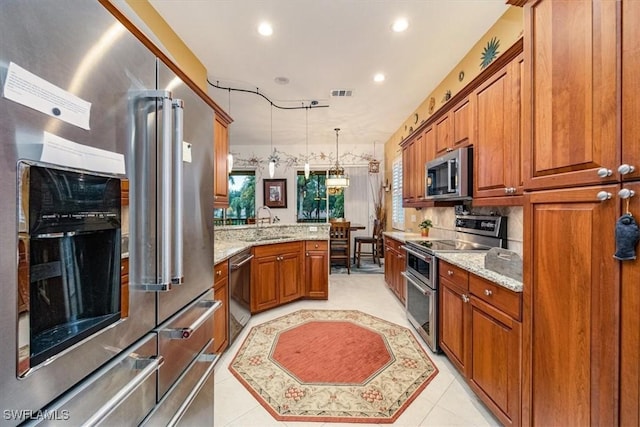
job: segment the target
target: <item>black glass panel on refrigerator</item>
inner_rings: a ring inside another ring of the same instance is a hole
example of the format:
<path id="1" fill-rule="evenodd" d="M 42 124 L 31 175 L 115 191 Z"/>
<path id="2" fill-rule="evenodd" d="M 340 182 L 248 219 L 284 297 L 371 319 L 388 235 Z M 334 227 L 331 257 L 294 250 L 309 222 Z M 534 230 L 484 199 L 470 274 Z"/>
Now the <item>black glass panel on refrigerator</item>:
<path id="1" fill-rule="evenodd" d="M 28 246 L 29 320 L 29 366 L 33 367 L 98 331 L 120 319 L 121 301 L 120 273 L 121 253 L 121 206 L 120 179 L 112 177 L 31 165 L 28 176 L 28 233 L 19 237 Z"/>

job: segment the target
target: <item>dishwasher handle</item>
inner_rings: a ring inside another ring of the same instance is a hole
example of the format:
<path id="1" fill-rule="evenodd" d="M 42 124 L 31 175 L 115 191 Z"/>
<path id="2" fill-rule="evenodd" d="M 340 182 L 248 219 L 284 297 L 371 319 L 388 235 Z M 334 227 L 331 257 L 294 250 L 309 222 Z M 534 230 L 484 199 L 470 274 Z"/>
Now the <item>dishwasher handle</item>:
<path id="1" fill-rule="evenodd" d="M 235 263 L 231 263 L 230 266 L 231 270 L 233 271 L 237 270 L 242 266 L 254 258 L 254 255 L 249 255 L 243 259 L 242 260 L 242 261 Z"/>

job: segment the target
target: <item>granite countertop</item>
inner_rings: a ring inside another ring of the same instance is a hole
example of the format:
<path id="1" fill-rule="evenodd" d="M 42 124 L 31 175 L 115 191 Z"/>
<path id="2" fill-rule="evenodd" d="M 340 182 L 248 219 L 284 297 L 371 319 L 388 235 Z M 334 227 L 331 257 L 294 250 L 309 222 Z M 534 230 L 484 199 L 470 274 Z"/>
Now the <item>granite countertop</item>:
<path id="1" fill-rule="evenodd" d="M 495 272 L 491 270 L 484 268 L 484 260 L 487 253 L 471 253 L 467 252 L 461 253 L 441 252 L 436 255 L 438 258 L 462 268 L 483 278 L 516 292 L 523 292 L 523 283 L 519 281 Z"/>
<path id="2" fill-rule="evenodd" d="M 330 224 L 325 223 L 311 224 L 274 224 L 257 227 L 256 225 L 248 226 L 234 226 L 216 227 L 214 231 L 215 235 L 214 242 L 214 264 L 217 264 L 246 249 L 256 246 L 298 241 L 315 240 L 328 240 Z"/>
<path id="3" fill-rule="evenodd" d="M 459 252 L 455 253 L 449 252 L 440 252 L 436 254 L 436 257 L 462 268 L 490 281 L 516 292 L 523 292 L 523 283 L 519 281 L 485 268 L 484 263 L 486 252 L 482 252 Z M 386 231 L 383 235 L 404 243 L 408 240 L 435 240 L 440 239 L 437 237 L 424 237 L 419 233 L 413 233 L 398 231 Z"/>

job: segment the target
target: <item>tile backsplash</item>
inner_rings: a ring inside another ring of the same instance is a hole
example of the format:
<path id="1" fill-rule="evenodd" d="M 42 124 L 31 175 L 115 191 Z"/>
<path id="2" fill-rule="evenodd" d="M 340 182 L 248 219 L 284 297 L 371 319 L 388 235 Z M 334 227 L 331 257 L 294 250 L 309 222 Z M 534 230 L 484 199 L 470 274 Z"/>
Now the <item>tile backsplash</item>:
<path id="1" fill-rule="evenodd" d="M 455 215 L 454 208 L 450 207 L 433 207 L 423 209 L 417 213 L 415 222 L 407 222 L 405 231 L 410 232 L 419 232 L 418 224 L 424 219 L 432 219 L 433 225 L 430 231 L 430 237 L 450 239 L 455 237 L 454 222 L 455 224 Z M 523 208 L 520 206 L 512 206 L 508 207 L 472 207 L 473 214 L 486 215 L 495 214 L 507 217 L 507 231 L 508 249 L 522 255 L 523 249 Z"/>

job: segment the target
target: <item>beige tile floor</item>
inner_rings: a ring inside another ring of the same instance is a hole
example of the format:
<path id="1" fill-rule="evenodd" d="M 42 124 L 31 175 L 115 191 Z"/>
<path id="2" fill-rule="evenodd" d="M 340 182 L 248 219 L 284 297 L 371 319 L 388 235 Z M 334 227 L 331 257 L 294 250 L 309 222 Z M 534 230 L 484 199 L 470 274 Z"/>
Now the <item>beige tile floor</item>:
<path id="1" fill-rule="evenodd" d="M 282 426 L 338 427 L 347 424 L 327 423 L 279 422 L 272 417 L 229 372 L 228 366 L 252 326 L 299 309 L 356 309 L 412 329 L 405 316 L 404 308 L 387 288 L 382 275 L 354 274 L 350 275 L 332 274 L 330 278 L 330 292 L 328 301 L 300 301 L 253 316 L 250 322 L 233 345 L 222 356 L 217 365 L 214 376 L 214 426 L 219 427 Z M 392 426 L 499 426 L 500 424 L 469 389 L 455 369 L 444 355 L 435 355 L 424 344 L 422 340 L 418 339 L 440 371 L 426 388 L 411 404 Z M 211 398 L 210 393 L 198 399 L 180 423 L 185 426 L 204 425 L 197 420 L 202 414 L 211 410 L 209 403 Z M 355 426 L 366 426 L 370 424 L 348 424 Z"/>

